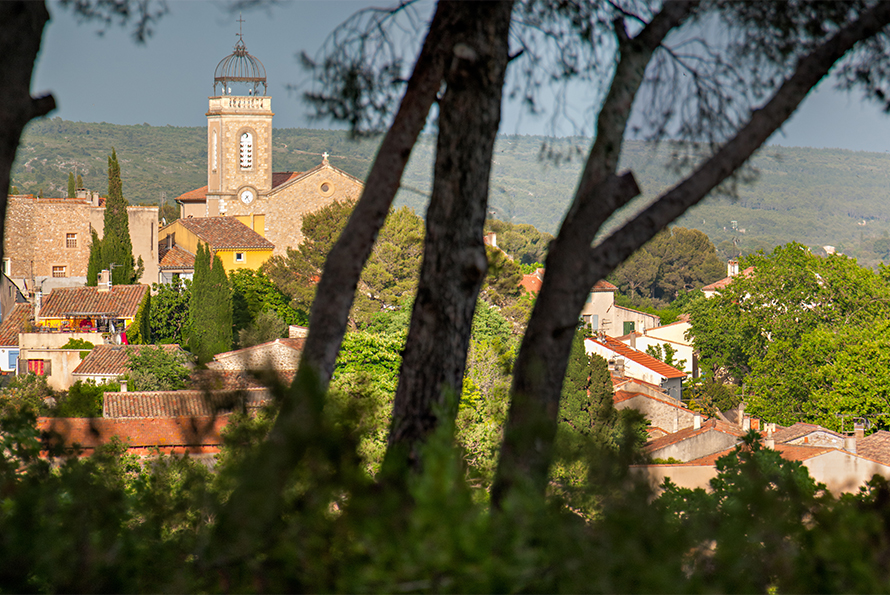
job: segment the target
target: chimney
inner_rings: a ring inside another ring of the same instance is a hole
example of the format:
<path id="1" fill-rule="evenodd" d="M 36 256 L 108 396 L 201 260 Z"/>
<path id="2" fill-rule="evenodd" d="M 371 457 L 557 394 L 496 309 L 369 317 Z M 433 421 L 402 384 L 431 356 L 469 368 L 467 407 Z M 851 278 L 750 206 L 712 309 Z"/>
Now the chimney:
<path id="1" fill-rule="evenodd" d="M 771 449 L 775 449 L 775 440 L 771 438 L 766 438 L 768 439 L 763 440 L 763 447 Z"/>
<path id="2" fill-rule="evenodd" d="M 90 199 L 89 192 L 87 189 L 83 188 L 77 188 L 75 191 L 75 197 L 78 199 L 87 200 L 85 199 Z"/>
<path id="3" fill-rule="evenodd" d="M 746 404 L 742 401 L 737 407 L 737 416 L 736 421 L 739 427 L 743 430 L 747 431 L 748 428 L 745 427 L 745 415 L 744 415 Z"/>
<path id="4" fill-rule="evenodd" d="M 128 392 L 128 383 L 126 378 L 121 378 L 120 381 L 120 392 L 124 393 Z"/>
<path id="5" fill-rule="evenodd" d="M 864 438 L 864 432 L 865 428 L 863 423 L 859 422 L 854 422 L 854 438 L 857 440 Z"/>
<path id="6" fill-rule="evenodd" d="M 752 430 L 753 429 L 759 431 L 760 429 L 760 422 L 761 422 L 760 418 L 751 418 L 750 421 Z"/>
<path id="7" fill-rule="evenodd" d="M 614 367 L 615 375 L 623 378 L 625 374 L 625 363 L 623 358 L 618 357 L 614 359 Z"/>
<path id="8" fill-rule="evenodd" d="M 744 416 L 742 422 L 742 430 L 746 432 L 750 430 L 751 428 L 751 418 L 748 416 Z"/>
<path id="9" fill-rule="evenodd" d="M 738 274 L 739 270 L 739 262 L 736 260 L 729 260 L 727 264 L 727 276 L 732 277 Z"/>
<path id="10" fill-rule="evenodd" d="M 110 291 L 112 283 L 111 280 L 111 275 L 109 270 L 105 269 L 100 272 L 98 276 L 98 292 L 106 292 Z"/>
<path id="11" fill-rule="evenodd" d="M 852 454 L 856 454 L 857 450 L 856 446 L 857 442 L 857 438 L 854 436 L 849 436 L 844 438 L 844 449 Z"/>
<path id="12" fill-rule="evenodd" d="M 697 413 L 693 416 L 693 429 L 697 430 L 701 428 L 702 423 L 702 419 L 701 414 Z"/>
<path id="13" fill-rule="evenodd" d="M 42 292 L 37 290 L 34 294 L 34 312 L 35 324 L 39 324 L 39 320 L 41 311 L 42 303 Z"/>
<path id="14" fill-rule="evenodd" d="M 91 192 L 90 195 L 92 206 L 97 207 L 99 206 L 99 201 L 100 197 L 98 192 Z"/>
<path id="15" fill-rule="evenodd" d="M 768 436 L 772 436 L 773 432 L 774 434 L 776 430 L 776 424 L 773 422 L 769 422 L 765 424 L 765 428 Z"/>

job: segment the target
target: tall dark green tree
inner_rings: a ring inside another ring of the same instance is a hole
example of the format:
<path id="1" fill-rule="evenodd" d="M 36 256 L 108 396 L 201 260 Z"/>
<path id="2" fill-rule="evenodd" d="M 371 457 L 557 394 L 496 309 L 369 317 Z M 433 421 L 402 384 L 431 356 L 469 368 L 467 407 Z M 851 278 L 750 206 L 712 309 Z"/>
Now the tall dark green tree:
<path id="1" fill-rule="evenodd" d="M 79 188 L 83 188 L 83 181 L 82 177 L 79 173 L 76 178 L 76 187 Z"/>
<path id="2" fill-rule="evenodd" d="M 215 354 L 230 350 L 232 343 L 232 301 L 231 292 L 226 275 L 219 256 L 211 256 L 209 248 L 203 244 L 199 244 L 195 260 L 195 265 L 189 309 L 189 325 L 190 329 L 189 348 L 197 357 L 199 363 L 207 363 Z"/>
<path id="3" fill-rule="evenodd" d="M 76 189 L 75 184 L 75 180 L 73 172 L 69 172 L 68 180 L 67 193 L 67 198 L 74 198 Z"/>
<path id="4" fill-rule="evenodd" d="M 134 284 L 141 275 L 142 264 L 137 268 L 133 257 L 127 210 L 128 203 L 122 194 L 122 184 L 120 174 L 120 168 L 114 147 L 108 159 L 108 195 L 105 206 L 103 238 L 98 242 L 94 232 L 87 275 L 87 285 L 96 285 L 99 271 L 106 269 L 112 270 L 112 284 L 117 285 Z"/>

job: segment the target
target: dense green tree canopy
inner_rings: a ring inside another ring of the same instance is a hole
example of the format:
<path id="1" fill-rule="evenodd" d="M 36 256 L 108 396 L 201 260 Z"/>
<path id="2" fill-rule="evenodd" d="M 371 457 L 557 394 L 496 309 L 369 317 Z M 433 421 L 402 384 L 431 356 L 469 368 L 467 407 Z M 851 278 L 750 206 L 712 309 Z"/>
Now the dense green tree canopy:
<path id="1" fill-rule="evenodd" d="M 111 271 L 112 284 L 117 285 L 134 284 L 142 274 L 143 262 L 136 263 L 133 256 L 132 242 L 130 236 L 127 208 L 128 204 L 122 193 L 122 187 L 120 167 L 114 147 L 108 159 L 108 195 L 105 202 L 103 237 L 99 241 L 93 231 L 90 258 L 87 275 L 87 285 L 96 285 L 99 272 L 107 269 Z"/>
<path id="2" fill-rule="evenodd" d="M 194 273 L 189 304 L 189 339 L 188 343 L 190 351 L 197 356 L 198 362 L 202 364 L 211 360 L 214 355 L 231 349 L 233 337 L 232 320 L 232 302 L 231 291 L 225 271 L 218 255 L 211 255 L 210 249 L 203 243 L 199 243 L 195 261 Z"/>

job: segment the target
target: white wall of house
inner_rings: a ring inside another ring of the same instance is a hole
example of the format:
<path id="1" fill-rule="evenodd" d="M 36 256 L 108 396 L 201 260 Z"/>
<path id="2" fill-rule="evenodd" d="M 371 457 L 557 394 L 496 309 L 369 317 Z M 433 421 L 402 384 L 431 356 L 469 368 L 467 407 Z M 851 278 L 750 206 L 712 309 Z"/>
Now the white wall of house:
<path id="1" fill-rule="evenodd" d="M 665 343 L 669 345 L 676 351 L 672 365 L 677 368 L 691 375 L 693 372 L 693 349 L 691 345 L 664 340 L 651 336 L 648 334 L 641 335 L 626 339 L 621 339 L 628 345 L 640 351 L 646 352 L 652 346 L 659 345 L 663 351 Z M 678 365 L 678 361 L 685 360 L 682 367 Z"/>
<path id="2" fill-rule="evenodd" d="M 626 377 L 633 378 L 654 384 L 659 387 L 666 378 L 660 374 L 634 361 L 624 357 L 608 348 L 588 338 L 585 342 L 585 350 L 587 354 L 595 353 L 608 360 L 618 357 L 622 358 L 624 362 L 624 373 Z"/>

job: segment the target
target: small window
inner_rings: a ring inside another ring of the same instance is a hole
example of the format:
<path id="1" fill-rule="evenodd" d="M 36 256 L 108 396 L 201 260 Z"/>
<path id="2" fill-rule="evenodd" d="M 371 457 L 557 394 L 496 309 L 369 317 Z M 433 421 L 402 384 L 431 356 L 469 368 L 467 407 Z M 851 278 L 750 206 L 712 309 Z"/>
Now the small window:
<path id="1" fill-rule="evenodd" d="M 625 321 L 623 324 L 623 332 L 625 335 L 631 333 L 635 331 L 635 322 L 631 321 Z"/>
<path id="2" fill-rule="evenodd" d="M 4 258 L 2 264 L 2 273 L 8 276 L 11 274 L 11 259 L 7 258 Z"/>
<path id="3" fill-rule="evenodd" d="M 77 248 L 77 233 L 66 233 L 66 248 Z"/>
<path id="4" fill-rule="evenodd" d="M 236 252 L 235 255 L 235 262 L 244 262 L 245 260 L 245 253 L 241 252 Z"/>
<path id="5" fill-rule="evenodd" d="M 67 277 L 66 266 L 52 266 L 52 276 L 56 278 L 62 278 Z"/>

